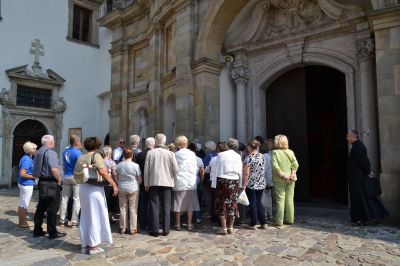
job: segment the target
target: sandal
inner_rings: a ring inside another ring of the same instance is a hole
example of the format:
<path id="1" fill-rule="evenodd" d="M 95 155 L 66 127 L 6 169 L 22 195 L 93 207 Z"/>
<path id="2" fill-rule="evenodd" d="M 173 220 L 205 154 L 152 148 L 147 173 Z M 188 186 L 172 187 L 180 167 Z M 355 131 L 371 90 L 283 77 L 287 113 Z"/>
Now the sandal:
<path id="1" fill-rule="evenodd" d="M 227 233 L 229 234 L 233 234 L 233 227 L 231 228 L 227 228 Z"/>
<path id="2" fill-rule="evenodd" d="M 220 228 L 216 233 L 219 235 L 227 235 L 227 229 L 225 228 L 226 229 Z"/>

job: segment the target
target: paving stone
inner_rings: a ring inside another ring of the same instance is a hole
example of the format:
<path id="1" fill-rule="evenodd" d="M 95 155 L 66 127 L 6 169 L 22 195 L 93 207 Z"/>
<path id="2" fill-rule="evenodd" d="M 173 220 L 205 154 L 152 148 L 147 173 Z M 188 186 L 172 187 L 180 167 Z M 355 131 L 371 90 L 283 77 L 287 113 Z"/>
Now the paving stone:
<path id="1" fill-rule="evenodd" d="M 63 257 L 56 257 L 54 258 L 48 259 L 36 262 L 31 265 L 34 266 L 41 266 L 46 265 L 57 266 L 61 266 L 68 265 L 69 263 L 67 259 Z"/>
<path id="2" fill-rule="evenodd" d="M 276 246 L 271 246 L 265 249 L 267 251 L 270 253 L 274 254 L 278 254 L 282 252 L 288 248 L 287 246 L 282 246 L 278 245 Z"/>
<path id="3" fill-rule="evenodd" d="M 141 257 L 146 255 L 150 253 L 148 250 L 138 249 L 137 249 L 135 253 L 136 256 Z"/>
<path id="4" fill-rule="evenodd" d="M 181 258 L 174 255 L 168 255 L 166 258 L 167 261 L 172 264 L 176 264 L 182 262 L 183 260 Z"/>

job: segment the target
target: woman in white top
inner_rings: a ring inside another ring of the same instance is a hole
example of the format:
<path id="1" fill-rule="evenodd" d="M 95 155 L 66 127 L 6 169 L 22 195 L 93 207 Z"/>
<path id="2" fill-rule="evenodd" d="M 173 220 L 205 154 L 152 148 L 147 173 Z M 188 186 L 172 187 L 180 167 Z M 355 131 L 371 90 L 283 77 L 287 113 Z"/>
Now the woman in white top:
<path id="1" fill-rule="evenodd" d="M 139 185 L 142 181 L 140 168 L 138 164 L 132 161 L 133 153 L 132 149 L 128 148 L 124 148 L 122 154 L 124 161 L 120 162 L 117 166 L 117 171 L 119 193 L 120 223 L 120 234 L 125 234 L 127 227 L 127 211 L 129 212 L 129 216 L 130 220 L 129 227 L 130 234 L 133 235 L 138 232 L 137 225 L 138 194 Z"/>
<path id="2" fill-rule="evenodd" d="M 235 151 L 239 146 L 238 140 L 231 138 L 226 143 L 228 150 L 218 154 L 215 166 L 215 174 L 217 178 L 215 201 L 215 211 L 217 215 L 220 218 L 222 227 L 217 233 L 222 235 L 231 234 L 233 233 L 233 227 L 235 216 L 239 216 L 237 201 L 238 195 L 239 185 L 242 181 L 242 163 L 241 156 Z"/>
<path id="3" fill-rule="evenodd" d="M 176 138 L 175 143 L 179 150 L 175 154 L 176 160 L 179 168 L 175 180 L 175 185 L 173 189 L 172 209 L 175 213 L 176 220 L 175 227 L 176 230 L 180 230 L 181 226 L 180 220 L 181 212 L 187 212 L 188 226 L 188 230 L 193 229 L 192 220 L 193 211 L 199 211 L 200 209 L 197 194 L 197 164 L 196 155 L 187 148 L 189 142 L 185 136 L 180 136 Z"/>

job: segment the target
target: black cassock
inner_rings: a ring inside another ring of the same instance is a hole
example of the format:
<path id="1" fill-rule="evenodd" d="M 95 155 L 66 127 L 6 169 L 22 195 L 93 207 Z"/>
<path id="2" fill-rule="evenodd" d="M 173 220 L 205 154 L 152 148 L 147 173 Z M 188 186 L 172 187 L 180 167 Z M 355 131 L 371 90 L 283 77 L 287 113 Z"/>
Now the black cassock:
<path id="1" fill-rule="evenodd" d="M 347 171 L 349 186 L 351 220 L 355 222 L 359 221 L 366 222 L 375 219 L 380 219 L 385 217 L 389 214 L 378 198 L 367 198 L 363 189 L 363 179 L 368 178 L 368 174 L 370 173 L 370 162 L 367 156 L 367 149 L 361 141 L 357 140 L 352 145 L 352 147 L 348 157 Z"/>

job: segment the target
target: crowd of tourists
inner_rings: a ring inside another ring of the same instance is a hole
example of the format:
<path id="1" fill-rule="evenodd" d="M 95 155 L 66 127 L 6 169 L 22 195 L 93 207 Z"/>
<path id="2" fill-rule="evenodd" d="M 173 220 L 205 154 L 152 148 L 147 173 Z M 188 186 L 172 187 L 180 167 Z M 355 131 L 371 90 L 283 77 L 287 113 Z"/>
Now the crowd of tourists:
<path id="1" fill-rule="evenodd" d="M 294 224 L 294 191 L 299 164 L 293 151 L 289 149 L 288 137 L 279 134 L 273 139 L 265 140 L 260 135 L 249 141 L 246 145 L 233 138 L 217 144 L 213 141 L 206 142 L 204 151 L 198 139 L 191 142 L 184 136 L 178 136 L 173 143 L 167 144 L 165 135 L 161 133 L 142 141 L 137 135 L 131 135 L 128 146 L 123 138 L 119 138 L 117 147 L 113 150 L 110 146 L 101 147 L 101 141 L 96 137 L 85 138 L 82 146 L 80 138 L 75 135 L 70 136 L 70 146 L 64 149 L 61 162 L 54 150 L 55 142 L 54 137 L 50 135 L 43 136 L 41 142 L 42 146 L 38 151 L 35 143 L 26 142 L 23 147 L 25 154 L 20 161 L 19 172 L 20 201 L 18 210 L 20 227 L 30 227 L 26 220 L 28 206 L 32 195 L 35 179 L 38 179 L 39 200 L 34 218 L 33 237 L 40 237 L 46 234 L 42 227 L 43 219 L 47 214 L 47 232 L 50 239 L 62 237 L 66 234 L 57 230 L 57 213 L 60 217 L 59 226 L 79 227 L 82 253 L 97 254 L 105 251 L 98 245 L 102 243 L 112 243 L 111 224 L 116 223 L 119 213 L 119 233 L 134 235 L 141 231 L 155 237 L 160 235 L 167 236 L 170 232 L 171 212 L 174 213 L 172 222 L 174 230 L 194 230 L 194 223 L 202 223 L 201 206 L 221 227 L 215 232 L 220 235 L 234 234 L 235 219 L 243 215 L 243 208 L 238 208 L 238 202 L 248 206 L 250 221 L 246 228 L 252 230 L 265 229 L 269 226 L 280 227 L 284 224 Z M 89 171 L 95 171 L 97 183 L 89 182 L 90 176 Z M 72 200 L 72 207 L 69 216 L 67 209 Z M 274 198 L 275 213 L 272 212 L 272 202 Z"/>

